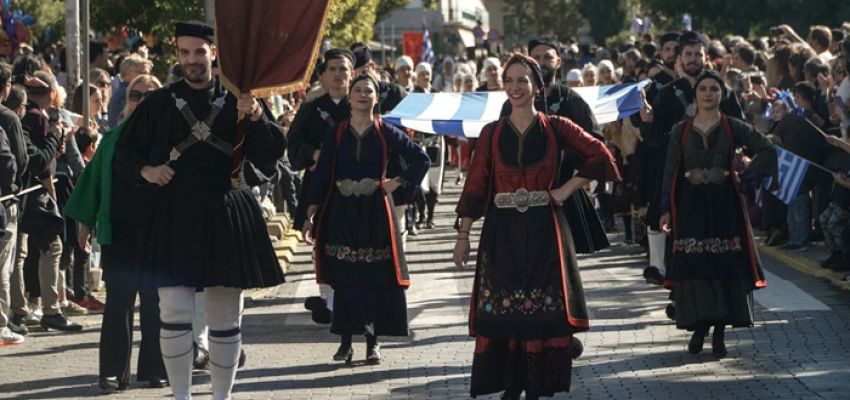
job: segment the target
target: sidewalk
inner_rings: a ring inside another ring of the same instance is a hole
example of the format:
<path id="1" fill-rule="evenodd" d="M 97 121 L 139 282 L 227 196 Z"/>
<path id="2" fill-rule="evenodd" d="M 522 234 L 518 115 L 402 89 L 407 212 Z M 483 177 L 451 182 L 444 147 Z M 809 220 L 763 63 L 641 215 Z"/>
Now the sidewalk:
<path id="1" fill-rule="evenodd" d="M 809 245 L 808 249 L 801 251 L 791 251 L 783 250 L 778 246 L 768 246 L 763 244 L 763 238 L 757 238 L 760 252 L 781 261 L 786 264 L 801 272 L 814 277 L 823 279 L 834 286 L 844 290 L 850 291 L 850 281 L 844 279 L 850 272 L 837 272 L 820 266 L 819 262 L 829 257 L 830 252 L 823 242 L 816 242 Z"/>

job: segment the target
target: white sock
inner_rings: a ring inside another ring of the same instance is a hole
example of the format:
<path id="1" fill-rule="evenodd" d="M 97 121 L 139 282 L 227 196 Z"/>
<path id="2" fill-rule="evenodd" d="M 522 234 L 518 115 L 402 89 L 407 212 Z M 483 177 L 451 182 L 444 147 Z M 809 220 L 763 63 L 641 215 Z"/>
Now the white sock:
<path id="1" fill-rule="evenodd" d="M 196 291 L 194 295 L 195 303 L 195 310 L 192 323 L 193 337 L 193 341 L 201 348 L 207 350 L 209 349 L 208 336 L 208 330 L 205 321 L 204 293 Z"/>
<path id="2" fill-rule="evenodd" d="M 193 341 L 191 321 L 194 313 L 194 288 L 182 287 L 164 287 L 158 289 L 160 300 L 160 317 L 162 321 L 162 327 L 160 333 L 160 346 L 171 389 L 175 399 L 187 400 L 191 398 L 191 376 L 193 356 Z"/>
<path id="3" fill-rule="evenodd" d="M 329 285 L 325 284 L 319 284 L 319 288 L 320 296 L 326 301 L 327 307 L 329 310 L 333 311 L 333 306 L 334 292 L 333 288 Z"/>
<path id="4" fill-rule="evenodd" d="M 657 268 L 660 272 L 662 276 L 666 273 L 665 265 L 666 237 L 661 231 L 654 231 L 648 228 L 647 233 L 649 249 L 648 248 L 650 259 L 649 264 Z"/>
<path id="5" fill-rule="evenodd" d="M 206 323 L 209 327 L 210 372 L 213 396 L 213 400 L 229 400 L 238 368 L 238 362 L 241 350 L 241 333 L 239 324 L 242 308 L 241 290 L 236 288 L 216 287 L 205 288 L 204 294 Z"/>

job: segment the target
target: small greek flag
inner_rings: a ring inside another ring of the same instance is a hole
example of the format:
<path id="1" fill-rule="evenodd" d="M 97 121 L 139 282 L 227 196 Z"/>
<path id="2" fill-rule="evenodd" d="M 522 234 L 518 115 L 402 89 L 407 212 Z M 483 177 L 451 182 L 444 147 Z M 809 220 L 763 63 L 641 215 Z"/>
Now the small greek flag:
<path id="1" fill-rule="evenodd" d="M 794 100 L 793 96 L 789 90 L 785 90 L 777 94 L 776 99 L 782 103 L 789 111 L 805 119 L 805 111 L 802 107 L 798 106 Z"/>
<path id="2" fill-rule="evenodd" d="M 383 119 L 396 125 L 422 132 L 469 138 L 477 138 L 485 125 L 499 119 L 502 108 L 507 99 L 507 94 L 499 92 L 436 93 L 410 93 Z M 643 103 L 640 92 L 650 81 L 644 81 L 635 83 L 573 88 L 590 107 L 597 123 L 603 124 L 623 119 L 640 111 Z"/>
<path id="3" fill-rule="evenodd" d="M 796 198 L 809 166 L 809 162 L 805 159 L 778 146 L 776 146 L 778 161 L 779 190 L 770 192 L 785 204 L 789 204 Z M 773 178 L 766 178 L 763 188 L 767 189 L 771 184 Z"/>
<path id="4" fill-rule="evenodd" d="M 429 33 L 428 29 L 423 27 L 423 33 L 422 50 L 421 61 L 431 63 L 435 56 L 432 47 Z"/>

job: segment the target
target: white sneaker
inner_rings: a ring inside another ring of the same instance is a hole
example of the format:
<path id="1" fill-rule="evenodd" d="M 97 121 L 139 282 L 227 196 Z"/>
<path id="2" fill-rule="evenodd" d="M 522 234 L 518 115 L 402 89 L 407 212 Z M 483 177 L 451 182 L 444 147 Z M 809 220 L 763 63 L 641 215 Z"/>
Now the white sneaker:
<path id="1" fill-rule="evenodd" d="M 7 345 L 18 344 L 25 342 L 25 337 L 16 333 L 15 333 L 8 329 L 8 327 L 4 327 L 0 332 L 0 341 L 3 345 Z"/>

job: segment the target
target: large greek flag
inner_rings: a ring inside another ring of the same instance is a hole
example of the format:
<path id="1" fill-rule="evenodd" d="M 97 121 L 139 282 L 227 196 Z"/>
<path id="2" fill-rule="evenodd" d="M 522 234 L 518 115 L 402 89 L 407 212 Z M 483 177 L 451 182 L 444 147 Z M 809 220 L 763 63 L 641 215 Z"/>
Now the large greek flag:
<path id="1" fill-rule="evenodd" d="M 407 95 L 390 114 L 384 116 L 385 121 L 421 132 L 471 138 L 476 138 L 485 125 L 498 119 L 503 106 L 508 97 L 503 91 L 495 92 L 443 93 L 412 93 Z M 590 107 L 597 123 L 602 124 L 625 118 L 640 111 L 642 106 L 641 89 L 650 82 L 648 80 L 636 83 L 574 88 Z"/>
<path id="2" fill-rule="evenodd" d="M 778 162 L 779 190 L 770 192 L 785 204 L 789 204 L 796 198 L 809 166 L 809 162 L 805 159 L 778 146 L 776 147 Z M 773 180 L 769 178 L 765 180 L 764 188 L 768 188 Z"/>

